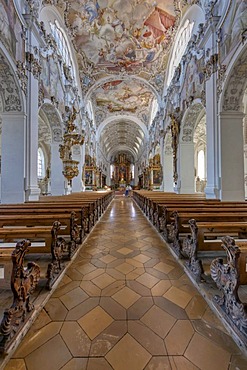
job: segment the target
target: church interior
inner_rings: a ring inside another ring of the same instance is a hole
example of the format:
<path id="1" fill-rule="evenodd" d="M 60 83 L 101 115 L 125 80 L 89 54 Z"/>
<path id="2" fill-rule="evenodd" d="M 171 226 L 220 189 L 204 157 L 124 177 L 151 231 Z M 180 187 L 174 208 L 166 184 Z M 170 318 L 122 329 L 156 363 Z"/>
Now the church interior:
<path id="1" fill-rule="evenodd" d="M 0 0 L 0 370 L 243 370 L 247 368 L 247 39 L 247 0 Z"/>

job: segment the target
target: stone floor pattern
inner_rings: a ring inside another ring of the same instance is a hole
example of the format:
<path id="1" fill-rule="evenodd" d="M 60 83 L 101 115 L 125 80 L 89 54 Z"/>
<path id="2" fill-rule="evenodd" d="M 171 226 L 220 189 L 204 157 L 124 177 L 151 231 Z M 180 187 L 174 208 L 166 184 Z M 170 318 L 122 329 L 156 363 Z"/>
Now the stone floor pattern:
<path id="1" fill-rule="evenodd" d="M 143 370 L 192 370 L 196 369 L 211 370 L 247 370 L 247 360 L 214 314 L 171 254 L 167 246 L 130 198 L 116 197 L 104 215 L 95 227 L 83 245 L 76 259 L 70 267 L 60 284 L 7 365 L 4 370 Z"/>

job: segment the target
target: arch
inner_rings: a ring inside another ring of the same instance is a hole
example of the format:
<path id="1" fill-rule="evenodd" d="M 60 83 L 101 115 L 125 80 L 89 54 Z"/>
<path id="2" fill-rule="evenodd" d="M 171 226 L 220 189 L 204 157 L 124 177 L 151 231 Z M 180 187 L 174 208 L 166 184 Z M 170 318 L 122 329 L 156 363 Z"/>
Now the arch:
<path id="1" fill-rule="evenodd" d="M 247 43 L 238 48 L 233 58 L 229 64 L 225 74 L 226 78 L 222 87 L 222 92 L 220 96 L 219 105 L 220 112 L 234 111 L 239 112 L 243 112 L 243 101 L 244 95 L 247 85 Z"/>
<path id="2" fill-rule="evenodd" d="M 109 117 L 102 122 L 99 126 L 96 133 L 96 140 L 98 141 L 100 137 L 102 132 L 105 127 L 106 126 L 111 123 L 115 123 L 119 121 L 124 121 L 124 120 L 128 121 L 132 121 L 138 125 L 143 132 L 146 140 L 148 137 L 148 131 L 146 126 L 145 125 L 138 117 L 126 115 L 120 115 L 116 117 Z"/>
<path id="3" fill-rule="evenodd" d="M 44 102 L 40 108 L 39 113 L 40 117 L 42 117 L 47 126 L 51 129 L 50 136 L 50 141 L 53 142 L 61 142 L 62 140 L 63 129 L 62 124 L 62 119 L 60 115 L 60 113 L 51 103 L 47 102 Z M 46 133 L 46 136 L 49 137 L 49 133 Z"/>
<path id="4" fill-rule="evenodd" d="M 204 106 L 202 104 L 199 99 L 196 99 L 193 103 L 186 111 L 183 117 L 180 130 L 180 142 L 192 142 L 193 140 L 193 135 L 196 125 L 200 120 L 206 113 Z"/>
<path id="5" fill-rule="evenodd" d="M 2 102 L 3 113 L 14 113 L 23 112 L 25 107 L 23 94 L 21 90 L 21 87 L 17 78 L 17 70 L 8 53 L 4 47 L 3 48 L 0 42 L 0 87 L 1 85 L 0 94 Z"/>
<path id="6" fill-rule="evenodd" d="M 179 26 L 170 55 L 168 62 L 168 67 L 165 82 L 164 88 L 167 88 L 170 84 L 176 68 L 180 62 L 181 58 L 185 51 L 188 43 L 192 35 L 196 33 L 198 29 L 199 24 L 205 22 L 205 17 L 204 13 L 202 9 L 199 5 L 194 4 L 187 10 L 182 19 Z M 179 47 L 179 43 L 182 35 L 188 25 L 192 23 L 192 28 L 191 28 L 189 37 L 187 37 L 184 44 Z M 179 57 L 176 61 L 176 53 L 179 48 L 180 52 Z"/>
<path id="7" fill-rule="evenodd" d="M 131 79 L 131 81 L 135 81 L 135 80 L 142 83 L 148 87 L 156 97 L 157 100 L 159 105 L 162 105 L 161 97 L 154 87 L 146 80 L 143 78 L 135 76 L 124 76 L 113 75 L 115 76 L 110 76 L 102 78 L 98 81 L 91 87 L 89 88 L 87 93 L 86 94 L 84 100 L 86 105 L 87 100 L 89 100 L 91 99 L 91 95 L 93 92 L 95 90 L 106 83 L 109 82 L 122 79 L 123 81 L 127 81 Z"/>

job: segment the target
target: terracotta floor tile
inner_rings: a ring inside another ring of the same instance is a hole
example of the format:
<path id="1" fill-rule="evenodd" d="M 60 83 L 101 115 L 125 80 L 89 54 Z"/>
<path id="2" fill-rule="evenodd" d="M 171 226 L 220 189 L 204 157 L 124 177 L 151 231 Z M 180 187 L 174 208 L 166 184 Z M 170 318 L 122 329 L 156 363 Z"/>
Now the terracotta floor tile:
<path id="1" fill-rule="evenodd" d="M 167 350 L 168 354 L 174 356 L 179 355 L 183 355 L 195 331 L 192 325 L 189 320 L 178 320 L 174 325 L 171 330 L 168 334 L 165 339 L 165 343 Z"/>
<path id="2" fill-rule="evenodd" d="M 168 333 L 176 322 L 176 319 L 156 306 L 154 306 L 150 308 L 150 309 L 141 319 L 141 321 L 145 324 L 153 331 L 160 336 L 160 337 L 165 338 Z"/>
<path id="3" fill-rule="evenodd" d="M 99 276 L 93 279 L 92 282 L 96 285 L 101 289 L 103 289 L 105 288 L 114 282 L 115 282 L 115 279 L 106 273 L 104 273 Z"/>
<path id="4" fill-rule="evenodd" d="M 140 321 L 134 320 L 136 321 L 129 321 L 128 326 L 128 333 L 144 347 L 152 356 L 157 355 L 165 355 L 167 354 L 166 349 L 164 343 L 164 341 L 149 328 Z"/>
<path id="5" fill-rule="evenodd" d="M 89 358 L 87 368 L 87 370 L 114 370 L 107 361 L 103 358 Z"/>
<path id="6" fill-rule="evenodd" d="M 171 370 L 202 370 L 201 366 L 200 368 L 199 368 L 190 362 L 189 360 L 182 356 L 169 356 L 169 360 L 171 365 Z"/>
<path id="7" fill-rule="evenodd" d="M 71 309 L 82 302 L 88 298 L 88 295 L 79 287 L 72 290 L 61 297 L 60 298 L 60 299 L 63 303 L 67 309 Z"/>
<path id="8" fill-rule="evenodd" d="M 87 368 L 88 358 L 74 358 L 70 360 L 65 366 L 60 369 L 62 370 L 86 370 Z"/>
<path id="9" fill-rule="evenodd" d="M 160 263 L 156 264 L 153 268 L 157 270 L 166 274 L 167 274 L 173 270 L 174 268 L 174 266 L 172 266 L 164 262 L 158 262 Z"/>
<path id="10" fill-rule="evenodd" d="M 159 282 L 159 279 L 158 279 L 151 275 L 147 273 L 144 273 L 144 274 L 137 278 L 136 281 L 137 281 L 145 286 L 149 288 L 151 288 Z"/>
<path id="11" fill-rule="evenodd" d="M 109 353 L 105 356 L 108 362 L 110 363 L 114 370 L 142 370 L 149 361 L 151 357 L 150 353 L 147 352 L 133 337 L 128 334 L 126 334 L 115 346 Z"/>
<path id="12" fill-rule="evenodd" d="M 91 345 L 91 341 L 81 328 L 77 322 L 65 322 L 62 327 L 60 333 L 60 334 L 70 351 L 74 357 L 87 357 L 89 354 L 90 349 Z"/>
<path id="13" fill-rule="evenodd" d="M 115 259 L 116 261 L 116 258 L 108 254 L 108 255 L 102 257 L 99 259 L 107 264 L 109 264 L 109 263 L 114 261 Z"/>
<path id="14" fill-rule="evenodd" d="M 153 356 L 149 363 L 148 364 L 145 368 L 144 370 L 171 370 L 171 367 L 170 362 L 168 356 Z M 180 370 L 178 367 L 176 370 Z M 181 368 L 181 370 L 185 370 L 183 369 Z"/>
<path id="15" fill-rule="evenodd" d="M 90 356 L 97 357 L 101 356 L 105 356 L 109 351 L 110 349 L 114 347 L 117 342 L 127 333 L 127 322 L 124 320 L 120 321 L 115 321 L 111 324 L 100 334 L 95 338 L 92 342 L 90 353 Z"/>
<path id="16" fill-rule="evenodd" d="M 39 330 L 35 330 L 35 327 L 32 327 L 25 338 L 25 341 L 21 342 L 21 343 L 18 348 L 13 357 L 18 358 L 22 358 L 26 357 L 31 353 L 54 337 L 58 334 L 62 326 L 62 322 L 52 322 Z"/>
<path id="17" fill-rule="evenodd" d="M 171 282 L 168 280 L 160 280 L 151 290 L 151 292 L 153 296 L 162 296 L 171 286 Z"/>
<path id="18" fill-rule="evenodd" d="M 78 322 L 82 328 L 86 333 L 89 337 L 91 339 L 93 339 L 98 335 L 107 327 L 113 322 L 113 318 L 102 309 L 101 307 L 97 306 L 97 307 L 79 319 Z"/>
<path id="19" fill-rule="evenodd" d="M 113 298 L 109 297 L 102 297 L 100 300 L 100 306 L 115 320 L 126 320 L 126 311 L 123 307 L 123 306 L 116 302 Z"/>
<path id="20" fill-rule="evenodd" d="M 90 281 L 82 281 L 80 285 L 80 288 L 89 296 L 100 296 L 101 292 L 101 289 Z"/>
<path id="21" fill-rule="evenodd" d="M 133 250 L 125 247 L 124 247 L 120 249 L 118 249 L 118 252 L 124 255 L 127 255 L 133 252 Z"/>
<path id="22" fill-rule="evenodd" d="M 181 307 L 184 308 L 186 307 L 192 298 L 191 295 L 175 287 L 171 287 L 163 296 L 167 299 L 171 301 Z"/>
<path id="23" fill-rule="evenodd" d="M 125 287 L 119 291 L 112 296 L 112 298 L 120 304 L 125 308 L 127 309 L 128 308 L 136 302 L 141 296 L 128 287 Z"/>
<path id="24" fill-rule="evenodd" d="M 4 369 L 5 370 L 27 370 L 26 368 L 25 361 L 22 359 L 11 359 L 7 364 Z"/>
<path id="25" fill-rule="evenodd" d="M 70 310 L 69 311 L 67 316 L 66 317 L 66 321 L 76 321 L 78 320 L 93 309 L 100 304 L 99 303 L 100 298 L 98 297 L 91 297 L 89 298 L 80 304 Z"/>
<path id="26" fill-rule="evenodd" d="M 148 257 L 143 254 L 139 254 L 138 256 L 134 257 L 134 261 L 135 260 L 139 262 L 144 263 L 148 261 L 149 259 L 150 261 L 150 257 Z"/>
<path id="27" fill-rule="evenodd" d="M 135 320 L 139 319 L 152 307 L 153 303 L 153 301 L 151 297 L 142 297 L 136 302 L 128 309 L 127 314 L 128 320 Z"/>
<path id="28" fill-rule="evenodd" d="M 116 271 L 117 270 L 124 274 L 128 274 L 130 272 L 134 270 L 134 267 L 131 265 L 125 262 L 120 265 L 116 267 Z"/>
<path id="29" fill-rule="evenodd" d="M 231 357 L 230 353 L 216 345 L 215 343 L 196 333 L 190 342 L 184 355 L 187 359 L 191 361 L 195 366 L 200 367 L 203 363 L 203 370 L 227 370 L 229 365 L 230 357 Z"/>
<path id="30" fill-rule="evenodd" d="M 47 369 L 58 370 L 66 364 L 72 357 L 72 356 L 62 339 L 59 335 L 58 335 L 53 338 L 37 349 L 25 358 L 28 370 L 42 370 Z"/>
<path id="31" fill-rule="evenodd" d="M 64 321 L 65 318 L 68 312 L 68 311 L 60 299 L 56 298 L 51 298 L 45 306 L 45 309 L 50 318 L 55 321 Z"/>

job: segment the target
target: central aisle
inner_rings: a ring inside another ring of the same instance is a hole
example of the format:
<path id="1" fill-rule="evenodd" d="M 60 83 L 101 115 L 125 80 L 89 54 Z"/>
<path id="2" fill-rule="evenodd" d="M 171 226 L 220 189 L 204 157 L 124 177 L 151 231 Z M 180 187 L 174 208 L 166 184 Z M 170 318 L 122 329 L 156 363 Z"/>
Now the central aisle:
<path id="1" fill-rule="evenodd" d="M 227 334 L 222 325 L 213 313 L 170 253 L 166 245 L 130 198 L 116 197 L 83 245 L 80 252 L 51 298 L 32 327 L 6 368 L 18 370 L 113 370 L 188 370 L 197 369 L 219 370 L 247 369 L 247 361 L 233 341 Z"/>

